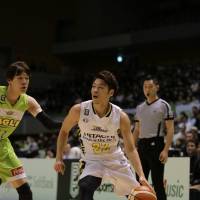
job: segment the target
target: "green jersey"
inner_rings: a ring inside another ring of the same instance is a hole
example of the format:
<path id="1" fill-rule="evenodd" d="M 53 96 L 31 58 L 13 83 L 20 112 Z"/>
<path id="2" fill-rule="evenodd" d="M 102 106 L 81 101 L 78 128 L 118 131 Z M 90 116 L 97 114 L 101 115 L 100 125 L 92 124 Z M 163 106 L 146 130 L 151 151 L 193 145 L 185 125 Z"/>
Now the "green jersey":
<path id="1" fill-rule="evenodd" d="M 8 138 L 8 136 L 12 134 L 19 124 L 24 114 L 24 113 L 28 108 L 28 95 L 24 94 L 21 94 L 16 104 L 12 105 L 10 104 L 6 98 L 6 94 L 7 88 L 6 86 L 0 86 L 0 140 L 3 139 Z"/>

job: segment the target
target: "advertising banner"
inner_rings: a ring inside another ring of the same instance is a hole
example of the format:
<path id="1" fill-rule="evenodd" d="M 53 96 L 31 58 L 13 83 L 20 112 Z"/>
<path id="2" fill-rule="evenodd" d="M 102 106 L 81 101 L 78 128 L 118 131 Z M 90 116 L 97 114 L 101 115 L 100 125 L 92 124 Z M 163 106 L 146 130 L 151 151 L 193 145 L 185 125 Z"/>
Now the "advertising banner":
<path id="1" fill-rule="evenodd" d="M 166 187 L 167 199 L 170 200 L 188 200 L 189 198 L 189 177 L 190 179 L 189 172 L 190 162 L 189 158 L 185 157 L 179 157 L 181 158 L 173 157 L 175 158 L 171 157 L 173 158 L 169 158 L 166 164 L 165 173 L 165 178 L 164 183 Z"/>
<path id="2" fill-rule="evenodd" d="M 57 175 L 55 171 L 54 172 L 53 167 L 55 160 L 53 159 L 21 159 L 24 166 L 28 181 L 31 187 L 33 194 L 33 199 L 40 200 L 54 200 L 56 199 L 57 187 Z M 18 200 L 18 195 L 15 189 L 11 188 L 9 184 L 2 184 L 0 187 L 0 200 Z"/>
<path id="3" fill-rule="evenodd" d="M 57 179 L 57 175 L 53 169 L 53 167 L 55 160 L 53 159 L 21 159 L 24 165 L 28 180 L 31 186 L 33 193 L 33 199 L 40 200 L 78 200 L 79 196 L 78 180 L 79 174 L 79 162 L 76 160 L 64 160 L 66 167 L 64 176 L 59 175 Z M 189 158 L 177 158 L 173 157 L 168 159 L 168 161 L 165 167 L 165 175 L 164 182 L 166 189 L 168 200 L 189 200 Z M 100 200 L 104 199 L 109 200 L 126 200 L 126 198 L 117 196 L 114 193 L 114 186 L 109 183 L 103 183 L 98 189 L 95 193 L 94 198 L 96 200 Z M 2 184 L 0 187 L 0 200 L 18 200 L 18 193 L 7 184 Z"/>

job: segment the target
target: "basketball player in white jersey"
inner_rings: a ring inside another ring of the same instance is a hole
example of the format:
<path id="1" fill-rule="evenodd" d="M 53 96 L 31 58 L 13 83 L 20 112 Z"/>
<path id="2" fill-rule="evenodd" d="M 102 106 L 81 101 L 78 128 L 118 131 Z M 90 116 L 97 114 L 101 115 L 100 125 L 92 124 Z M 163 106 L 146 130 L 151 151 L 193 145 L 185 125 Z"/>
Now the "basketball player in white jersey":
<path id="1" fill-rule="evenodd" d="M 118 87 L 117 81 L 114 75 L 108 71 L 101 71 L 95 78 L 93 82 L 91 91 L 92 99 L 73 106 L 70 110 L 64 121 L 57 140 L 57 148 L 56 161 L 54 168 L 57 172 L 63 174 L 64 172 L 64 164 L 62 158 L 65 145 L 71 128 L 78 124 L 80 129 L 80 136 L 82 152 L 82 167 L 79 179 L 80 195 L 80 200 L 93 200 L 93 196 L 95 191 L 100 185 L 104 181 L 106 180 L 113 183 L 115 192 L 121 196 L 128 196 L 132 188 L 139 186 L 140 184 L 145 185 L 152 189 L 148 182 L 144 177 L 143 171 L 137 151 L 135 147 L 131 131 L 130 121 L 127 115 L 117 106 L 109 102 L 111 97 L 116 94 Z M 128 161 L 121 149 L 119 145 L 119 133 L 123 138 L 124 144 L 127 155 L 136 172 L 140 178 L 140 183 L 136 181 L 135 177 L 131 169 Z"/>

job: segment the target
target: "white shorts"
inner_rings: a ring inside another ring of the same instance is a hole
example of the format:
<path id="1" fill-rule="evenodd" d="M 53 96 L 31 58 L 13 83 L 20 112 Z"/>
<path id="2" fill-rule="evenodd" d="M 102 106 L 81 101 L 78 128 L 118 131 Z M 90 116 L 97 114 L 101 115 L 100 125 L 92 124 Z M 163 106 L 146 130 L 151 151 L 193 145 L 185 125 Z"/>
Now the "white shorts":
<path id="1" fill-rule="evenodd" d="M 114 190 L 117 195 L 122 196 L 129 195 L 134 186 L 135 187 L 139 186 L 139 183 L 138 183 L 132 170 L 130 165 L 125 157 L 123 159 L 119 160 L 112 160 L 108 161 L 102 160 L 86 160 L 85 166 L 79 178 L 80 179 L 84 178 L 84 177 L 89 175 L 102 178 L 102 182 L 112 183 L 114 186 Z"/>

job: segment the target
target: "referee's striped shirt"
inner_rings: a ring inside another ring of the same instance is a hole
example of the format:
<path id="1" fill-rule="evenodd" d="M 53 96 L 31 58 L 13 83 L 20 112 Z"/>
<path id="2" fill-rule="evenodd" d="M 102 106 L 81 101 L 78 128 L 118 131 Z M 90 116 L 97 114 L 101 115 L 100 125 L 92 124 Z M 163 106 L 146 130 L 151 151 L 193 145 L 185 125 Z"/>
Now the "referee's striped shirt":
<path id="1" fill-rule="evenodd" d="M 170 105 L 164 100 L 160 98 L 158 99 L 157 99 L 153 102 L 149 104 L 147 101 L 143 102 L 142 104 L 138 105 L 136 109 L 135 122 L 140 122 L 140 132 L 139 137 L 140 139 L 145 138 L 149 138 L 159 136 L 164 136 L 165 134 L 165 120 L 170 120 L 174 119 L 174 116 Z"/>

